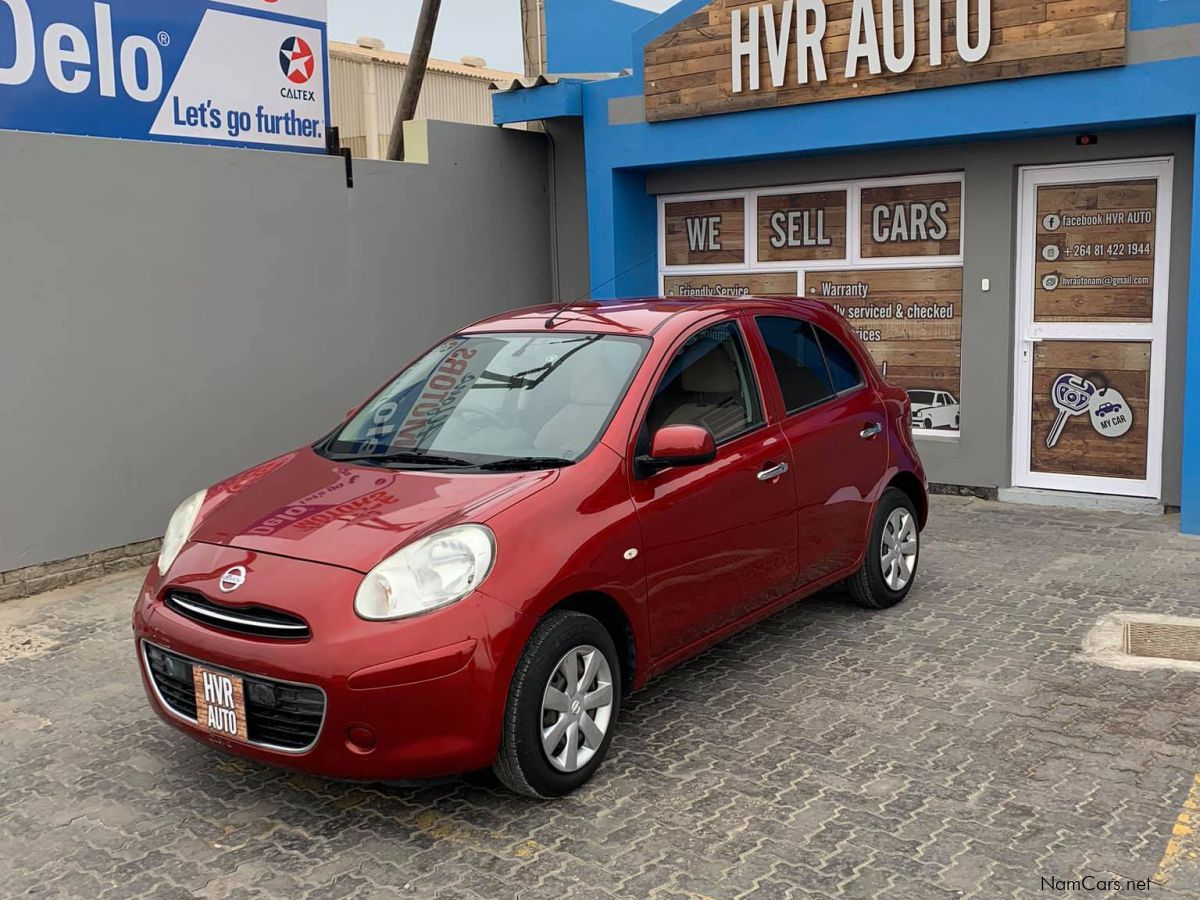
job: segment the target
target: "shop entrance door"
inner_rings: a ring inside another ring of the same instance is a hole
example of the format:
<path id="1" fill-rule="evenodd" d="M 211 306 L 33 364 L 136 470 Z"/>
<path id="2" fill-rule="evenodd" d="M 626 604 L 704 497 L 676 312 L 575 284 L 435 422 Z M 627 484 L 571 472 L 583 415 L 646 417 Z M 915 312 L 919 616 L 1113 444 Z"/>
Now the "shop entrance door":
<path id="1" fill-rule="evenodd" d="M 1169 265 L 1172 163 L 1170 158 L 1081 165 L 1025 168 L 1021 171 L 1018 211 L 1017 303 L 1013 452 L 1013 486 L 1156 498 L 1161 496 L 1165 332 Z"/>

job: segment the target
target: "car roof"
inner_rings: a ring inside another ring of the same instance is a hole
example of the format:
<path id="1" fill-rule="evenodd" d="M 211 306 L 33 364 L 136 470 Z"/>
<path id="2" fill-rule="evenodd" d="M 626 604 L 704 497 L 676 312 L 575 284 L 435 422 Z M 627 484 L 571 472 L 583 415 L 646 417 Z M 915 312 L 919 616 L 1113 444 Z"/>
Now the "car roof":
<path id="1" fill-rule="evenodd" d="M 476 333 L 506 331 L 547 331 L 547 322 L 553 318 L 553 332 L 600 333 L 619 335 L 652 336 L 669 324 L 676 331 L 716 314 L 735 315 L 746 310 L 788 313 L 830 314 L 832 307 L 822 301 L 796 297 L 770 297 L 748 296 L 733 298 L 703 296 L 690 298 L 643 297 L 598 301 L 583 301 L 559 305 L 542 305 L 513 310 L 483 319 L 463 329 L 459 333 Z"/>

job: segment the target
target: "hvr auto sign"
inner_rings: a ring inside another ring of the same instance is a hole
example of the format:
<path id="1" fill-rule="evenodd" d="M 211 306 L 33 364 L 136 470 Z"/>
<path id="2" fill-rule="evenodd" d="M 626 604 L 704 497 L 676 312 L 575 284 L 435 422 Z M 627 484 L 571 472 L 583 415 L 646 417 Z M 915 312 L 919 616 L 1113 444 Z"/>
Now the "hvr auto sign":
<path id="1" fill-rule="evenodd" d="M 151 0 L 127 0 L 119 4 L 88 0 L 0 0 L 0 128 L 132 139 L 210 143 L 321 151 L 328 119 L 324 0 L 230 0 L 216 5 L 202 0 L 175 0 L 167 5 Z"/>

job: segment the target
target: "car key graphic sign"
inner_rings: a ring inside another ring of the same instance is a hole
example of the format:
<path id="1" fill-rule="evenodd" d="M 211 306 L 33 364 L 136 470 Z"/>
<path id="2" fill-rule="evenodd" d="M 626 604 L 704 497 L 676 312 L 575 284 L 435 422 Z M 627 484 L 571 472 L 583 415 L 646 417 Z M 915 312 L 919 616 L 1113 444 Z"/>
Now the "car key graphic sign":
<path id="1" fill-rule="evenodd" d="M 1092 381 L 1072 373 L 1062 373 L 1055 380 L 1051 389 L 1051 399 L 1058 412 L 1045 442 L 1047 449 L 1057 446 L 1067 421 L 1072 417 L 1087 414 L 1095 431 L 1104 437 L 1117 438 L 1128 432 L 1133 423 L 1132 413 L 1123 395 L 1114 388 L 1106 387 L 1098 389 Z"/>
<path id="2" fill-rule="evenodd" d="M 1095 391 L 1093 383 L 1071 373 L 1064 373 L 1055 380 L 1051 393 L 1051 399 L 1058 412 L 1057 416 L 1046 439 L 1046 448 L 1052 448 L 1056 446 L 1069 417 L 1082 414 L 1088 410 L 1091 398 Z"/>

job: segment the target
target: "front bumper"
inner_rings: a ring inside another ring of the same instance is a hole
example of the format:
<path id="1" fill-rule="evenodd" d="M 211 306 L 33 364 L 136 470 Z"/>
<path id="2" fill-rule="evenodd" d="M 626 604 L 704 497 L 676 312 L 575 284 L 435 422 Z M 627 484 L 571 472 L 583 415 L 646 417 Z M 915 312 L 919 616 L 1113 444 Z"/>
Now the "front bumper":
<path id="1" fill-rule="evenodd" d="M 457 603 L 424 616 L 393 622 L 366 622 L 353 613 L 353 598 L 362 574 L 347 569 L 214 545 L 190 544 L 163 580 L 152 569 L 135 606 L 133 624 L 142 679 L 149 701 L 163 719 L 193 737 L 229 753 L 333 778 L 380 780 L 438 776 L 483 768 L 495 758 L 511 674 L 535 621 L 478 590 Z M 154 646 L 187 660 L 260 680 L 316 689 L 325 696 L 323 715 L 314 741 L 307 748 L 293 749 L 237 741 L 205 731 L 163 695 L 149 669 L 147 653 Z M 180 615 L 162 602 L 171 588 L 188 590 L 225 605 L 266 606 L 302 616 L 311 627 L 311 638 L 301 641 L 275 640 L 217 630 Z M 245 584 L 230 596 L 218 590 L 220 575 L 235 565 L 247 569 Z"/>

